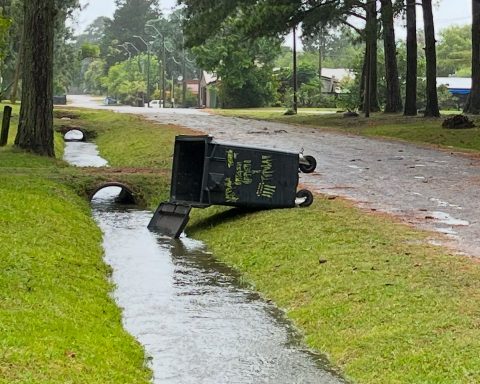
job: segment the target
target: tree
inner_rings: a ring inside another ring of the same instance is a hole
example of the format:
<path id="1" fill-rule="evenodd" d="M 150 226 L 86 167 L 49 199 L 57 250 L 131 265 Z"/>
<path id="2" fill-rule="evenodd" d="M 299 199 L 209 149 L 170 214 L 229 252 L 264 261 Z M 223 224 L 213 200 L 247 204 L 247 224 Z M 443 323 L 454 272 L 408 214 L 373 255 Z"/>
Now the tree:
<path id="1" fill-rule="evenodd" d="M 424 116 L 427 117 L 439 117 L 440 115 L 438 103 L 438 99 L 436 81 L 436 47 L 434 25 L 431 0 L 422 0 L 423 17 L 424 21 L 425 37 L 426 74 L 426 104 Z"/>
<path id="2" fill-rule="evenodd" d="M 108 68 L 123 60 L 123 54 L 122 50 L 118 48 L 118 45 L 128 42 L 132 43 L 135 36 L 141 36 L 144 40 L 148 40 L 148 36 L 144 29 L 148 21 L 156 19 L 161 15 L 158 4 L 159 0 L 116 0 L 115 3 L 117 7 L 112 20 L 105 20 L 105 35 L 101 45 L 102 53 L 106 60 Z M 138 43 L 138 48 L 140 52 L 145 52 L 147 48 L 142 44 Z"/>
<path id="3" fill-rule="evenodd" d="M 280 38 L 268 38 L 246 39 L 237 28 L 236 20 L 232 19 L 224 24 L 221 32 L 210 38 L 205 44 L 194 49 L 198 64 L 208 71 L 215 72 L 220 79 L 220 97 L 224 107 L 247 107 L 262 106 L 273 100 L 274 90 L 272 79 L 272 73 L 274 60 L 280 52 Z M 315 69 L 312 74 L 315 75 Z"/>
<path id="4" fill-rule="evenodd" d="M 54 156 L 53 131 L 53 58 L 55 9 L 54 8 L 54 0 L 24 1 L 24 18 L 22 59 L 23 67 L 22 75 L 23 91 L 18 130 L 15 142 L 16 146 L 41 155 Z"/>
<path id="5" fill-rule="evenodd" d="M 472 0 L 472 71 L 472 84 L 471 91 L 464 109 L 466 113 L 480 114 L 480 0 Z"/>
<path id="6" fill-rule="evenodd" d="M 413 116 L 417 115 L 417 55 L 417 44 L 416 21 L 416 0 L 407 0 L 406 19 L 407 17 L 407 42 L 406 46 L 407 52 L 406 88 L 405 104 L 404 115 L 409 116 Z"/>
<path id="7" fill-rule="evenodd" d="M 394 21 L 392 4 L 391 0 L 381 0 L 381 13 L 383 28 L 383 34 L 385 57 L 385 63 L 386 85 L 387 89 L 385 111 L 387 113 L 401 112 L 402 108 L 397 60 L 397 55 L 395 43 Z"/>
<path id="8" fill-rule="evenodd" d="M 463 26 L 452 26 L 444 29 L 439 32 L 440 37 L 437 46 L 437 58 L 438 76 L 446 76 L 462 74 L 466 76 L 471 76 L 470 70 L 471 68 L 472 46 L 472 28 L 468 25 Z"/>

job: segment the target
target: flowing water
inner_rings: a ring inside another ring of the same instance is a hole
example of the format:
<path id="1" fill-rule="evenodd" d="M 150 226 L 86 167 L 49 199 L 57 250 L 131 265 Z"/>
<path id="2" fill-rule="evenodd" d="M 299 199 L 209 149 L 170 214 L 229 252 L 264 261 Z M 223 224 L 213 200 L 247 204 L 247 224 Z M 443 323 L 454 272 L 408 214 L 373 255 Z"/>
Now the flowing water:
<path id="1" fill-rule="evenodd" d="M 241 284 L 239 276 L 212 256 L 202 243 L 185 237 L 173 240 L 151 232 L 146 228 L 153 212 L 116 204 L 115 199 L 121 188 L 111 187 L 97 193 L 92 202 L 93 214 L 104 235 L 105 260 L 113 269 L 112 279 L 115 284 L 114 298 L 123 311 L 123 322 L 126 330 L 136 337 L 146 350 L 154 376 L 154 383 L 196 384 L 265 383 L 285 384 L 302 383 L 316 384 L 345 383 L 342 379 L 327 368 L 327 362 L 320 356 L 309 351 L 302 345 L 300 337 L 281 311 Z M 75 165 L 88 166 L 106 165 L 105 161 L 100 158 L 87 165 L 96 149 L 93 144 L 71 142 L 66 148 L 65 159 Z M 91 145 L 84 158 L 80 152 L 85 150 L 85 144 Z"/>

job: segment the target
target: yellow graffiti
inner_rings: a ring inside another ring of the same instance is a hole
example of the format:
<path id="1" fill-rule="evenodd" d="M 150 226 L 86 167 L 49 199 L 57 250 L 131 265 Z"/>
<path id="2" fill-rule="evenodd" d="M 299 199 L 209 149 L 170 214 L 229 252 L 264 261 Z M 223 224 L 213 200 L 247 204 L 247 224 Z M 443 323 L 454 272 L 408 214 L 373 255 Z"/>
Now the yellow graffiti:
<path id="1" fill-rule="evenodd" d="M 238 154 L 233 151 L 234 150 L 229 149 L 228 151 L 227 149 L 226 155 L 227 167 L 230 168 L 234 166 L 234 163 L 236 158 Z"/>
<path id="2" fill-rule="evenodd" d="M 252 175 L 252 167 L 251 160 L 244 160 L 246 161 L 236 163 L 236 170 L 234 180 L 234 184 L 237 186 L 244 185 L 248 185 L 252 183 L 253 182 Z"/>
<path id="3" fill-rule="evenodd" d="M 257 196 L 261 197 L 272 198 L 274 195 L 276 191 L 276 186 L 268 184 L 267 184 L 262 181 L 258 186 L 257 191 Z"/>
<path id="4" fill-rule="evenodd" d="M 273 169 L 273 162 L 271 156 L 266 155 L 262 155 L 261 172 L 261 178 L 262 182 L 264 182 L 272 180 L 274 172 Z"/>
<path id="5" fill-rule="evenodd" d="M 231 178 L 226 178 L 225 181 L 225 198 L 226 202 L 231 202 L 229 203 L 236 202 L 237 202 L 239 198 L 238 197 L 235 192 L 233 188 L 233 183 Z"/>

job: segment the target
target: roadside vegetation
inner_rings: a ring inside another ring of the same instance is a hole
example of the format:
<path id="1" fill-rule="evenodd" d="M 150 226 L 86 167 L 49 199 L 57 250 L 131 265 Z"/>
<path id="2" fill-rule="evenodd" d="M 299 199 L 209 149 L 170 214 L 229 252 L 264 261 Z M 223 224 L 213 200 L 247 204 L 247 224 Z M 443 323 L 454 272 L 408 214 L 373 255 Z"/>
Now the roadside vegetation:
<path id="1" fill-rule="evenodd" d="M 0 199 L 2 203 L 0 213 L 0 383 L 148 383 L 151 375 L 145 364 L 144 351 L 134 339 L 122 329 L 121 314 L 110 295 L 113 288 L 108 279 L 111 270 L 102 262 L 101 233 L 92 219 L 88 202 L 75 194 L 71 188 L 60 182 L 69 172 L 69 167 L 62 161 L 26 154 L 16 150 L 10 145 L 16 134 L 13 122 L 9 145 L 0 149 Z M 61 140 L 57 140 L 57 148 L 61 147 Z M 13 116 L 19 116 L 16 108 Z"/>
<path id="2" fill-rule="evenodd" d="M 318 196 L 313 206 L 306 209 L 274 210 L 246 214 L 234 209 L 218 207 L 194 211 L 187 231 L 188 235 L 204 240 L 219 259 L 238 269 L 254 288 L 286 310 L 287 314 L 305 335 L 306 344 L 327 355 L 351 381 L 359 383 L 400 383 L 411 382 L 434 383 L 468 383 L 480 380 L 480 330 L 478 326 L 478 302 L 480 289 L 480 266 L 476 261 L 429 244 L 431 234 L 417 231 L 386 216 L 366 213 L 347 202 Z M 145 123 L 140 133 L 128 123 L 122 124 L 120 117 L 126 119 L 137 118 L 103 112 L 80 112 L 80 121 L 94 125 L 94 114 L 103 121 L 98 137 L 100 150 L 114 166 L 150 166 L 154 160 L 159 167 L 171 156 L 173 148 L 173 132 L 156 123 Z M 166 195 L 159 195 L 148 204 L 154 208 Z"/>
<path id="3" fill-rule="evenodd" d="M 349 134 L 395 139 L 447 148 L 454 148 L 466 150 L 480 151 L 480 119 L 473 116 L 468 116 L 476 123 L 477 127 L 466 129 L 446 129 L 441 127 L 443 119 L 418 117 L 408 117 L 396 114 L 389 114 L 379 113 L 373 114 L 367 119 L 363 117 L 345 118 L 342 113 L 327 113 L 322 109 L 300 109 L 298 115 L 284 115 L 285 109 L 258 108 L 254 109 L 235 109 L 211 110 L 211 112 L 225 116 L 247 118 L 280 122 L 290 124 L 309 126 L 315 129 L 329 130 Z M 451 110 L 445 113 L 445 117 L 452 114 Z"/>

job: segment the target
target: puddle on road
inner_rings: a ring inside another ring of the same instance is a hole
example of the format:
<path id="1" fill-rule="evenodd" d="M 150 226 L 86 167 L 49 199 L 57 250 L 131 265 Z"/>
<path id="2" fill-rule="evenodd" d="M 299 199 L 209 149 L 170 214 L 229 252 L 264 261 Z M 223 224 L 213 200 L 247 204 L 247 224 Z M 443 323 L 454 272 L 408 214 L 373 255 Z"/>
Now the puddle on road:
<path id="1" fill-rule="evenodd" d="M 460 219 L 457 219 L 448 214 L 444 212 L 439 211 L 435 211 L 431 213 L 431 216 L 435 219 L 444 224 L 452 226 L 466 226 L 470 225 L 469 221 Z"/>
<path id="2" fill-rule="evenodd" d="M 196 384 L 201 383 L 256 383 L 289 384 L 296 383 L 315 384 L 346 383 L 328 368 L 328 363 L 319 355 L 310 352 L 301 344 L 301 338 L 279 310 L 242 285 L 238 276 L 206 251 L 203 243 L 187 238 L 172 240 L 150 232 L 146 227 L 153 213 L 115 204 L 120 188 L 112 187 L 98 191 L 92 202 L 93 215 L 104 234 L 105 261 L 113 268 L 112 280 L 115 284 L 114 298 L 123 311 L 124 327 L 144 346 L 154 373 L 154 383 Z M 70 143 L 69 149 L 65 151 L 65 159 L 70 161 L 70 147 L 86 143 Z M 76 150 L 74 159 L 83 161 Z"/>

